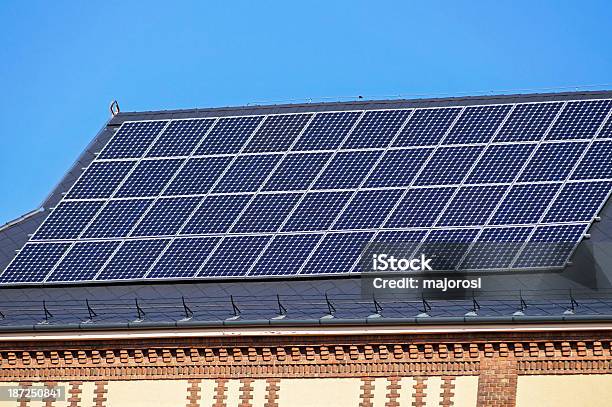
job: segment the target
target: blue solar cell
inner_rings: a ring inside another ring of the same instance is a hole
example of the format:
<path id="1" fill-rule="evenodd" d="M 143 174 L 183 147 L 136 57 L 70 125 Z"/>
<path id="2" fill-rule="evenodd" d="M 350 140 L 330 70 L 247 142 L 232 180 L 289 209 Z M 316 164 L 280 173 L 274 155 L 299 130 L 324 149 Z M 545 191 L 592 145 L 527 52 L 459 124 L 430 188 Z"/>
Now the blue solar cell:
<path id="1" fill-rule="evenodd" d="M 272 232 L 277 230 L 281 225 L 284 220 L 294 207 L 300 198 L 302 194 L 293 193 L 289 194 L 271 194 L 257 195 L 249 205 L 230 232 L 236 233 L 263 232 Z"/>
<path id="2" fill-rule="evenodd" d="M 416 250 L 419 246 L 426 234 L 426 230 L 418 230 L 414 231 L 386 231 L 378 233 L 367 246 L 360 261 L 354 271 L 364 272 L 389 271 L 393 270 L 374 270 L 373 256 L 383 254 L 387 255 L 388 259 L 391 255 L 397 259 L 405 258 L 408 259 L 412 258 Z"/>
<path id="3" fill-rule="evenodd" d="M 131 235 L 132 236 L 153 236 L 174 235 L 186 221 L 190 215 L 195 209 L 202 198 L 198 197 L 182 197 L 178 198 L 161 198 L 155 202 L 151 208 L 140 222 Z"/>
<path id="4" fill-rule="evenodd" d="M 547 136 L 547 139 L 581 139 L 593 137 L 605 119 L 612 106 L 612 100 L 598 100 L 596 101 L 585 101 L 569 102 L 563 111 Z"/>
<path id="5" fill-rule="evenodd" d="M 210 157 L 191 159 L 185 164 L 164 192 L 164 195 L 191 195 L 204 194 L 208 193 L 218 178 L 224 171 L 231 161 L 231 157 L 223 156 L 221 157 Z"/>
<path id="6" fill-rule="evenodd" d="M 461 261 L 478 233 L 477 229 L 452 229 L 450 230 L 432 230 L 423 243 L 417 251 L 417 255 L 423 254 L 427 258 L 432 258 L 430 265 L 434 270 L 442 271 L 458 269 Z"/>
<path id="7" fill-rule="evenodd" d="M 586 179 L 605 179 L 612 178 L 612 160 L 609 159 L 612 155 L 612 141 L 595 141 L 588 149 L 585 155 L 572 175 L 571 179 L 581 180 Z"/>
<path id="8" fill-rule="evenodd" d="M 605 202 L 612 188 L 612 182 L 582 182 L 580 183 L 567 183 L 563 188 L 544 218 L 544 223 L 563 222 L 592 221 L 603 202 Z"/>
<path id="9" fill-rule="evenodd" d="M 105 198 L 109 198 L 134 165 L 136 161 L 112 161 L 110 162 L 93 162 L 72 188 L 67 196 L 68 199 L 82 199 Z"/>
<path id="10" fill-rule="evenodd" d="M 104 203 L 100 201 L 85 201 L 71 202 L 61 202 L 53 211 L 34 235 L 33 240 L 60 239 L 75 239 L 95 216 Z"/>
<path id="11" fill-rule="evenodd" d="M 291 149 L 295 151 L 320 150 L 334 150 L 338 148 L 357 120 L 362 113 L 353 111 L 353 112 L 318 113 L 309 125 L 295 145 Z"/>
<path id="12" fill-rule="evenodd" d="M 410 115 L 411 110 L 385 110 L 381 111 L 367 111 L 341 148 L 345 149 L 374 148 L 384 148 L 388 146 L 400 129 L 403 124 Z"/>
<path id="13" fill-rule="evenodd" d="M 194 153 L 196 155 L 225 154 L 234 154 L 240 152 L 243 147 L 263 119 L 263 116 L 248 116 L 244 117 L 231 117 L 219 119 L 212 129 Z"/>
<path id="14" fill-rule="evenodd" d="M 354 188 L 359 187 L 365 178 L 372 169 L 373 166 L 382 154 L 382 151 L 359 151 L 357 152 L 341 152 L 335 155 L 335 156 L 323 172 L 314 185 L 314 189 L 335 189 Z"/>
<path id="15" fill-rule="evenodd" d="M 250 192 L 257 191 L 261 185 L 270 174 L 283 155 L 268 155 L 240 156 L 236 159 L 215 187 L 213 192 Z"/>
<path id="16" fill-rule="evenodd" d="M 268 116 L 262 125 L 256 132 L 248 143 L 244 151 L 245 153 L 266 152 L 282 152 L 288 150 L 300 134 L 311 118 L 313 114 L 286 114 L 284 115 Z"/>
<path id="17" fill-rule="evenodd" d="M 471 172 L 466 181 L 468 183 L 499 183 L 512 182 L 516 177 L 529 157 L 531 153 L 537 146 L 533 144 L 510 144 L 506 145 L 490 145 Z"/>
<path id="18" fill-rule="evenodd" d="M 193 120 L 180 120 L 172 121 L 157 140 L 147 154 L 148 157 L 187 156 L 191 154 L 200 141 L 213 124 L 215 119 L 195 119 Z"/>
<path id="19" fill-rule="evenodd" d="M 209 256 L 216 245 L 220 238 L 180 238 L 173 241 L 146 277 L 147 279 L 166 278 L 191 277 L 195 276 L 199 269 Z"/>
<path id="20" fill-rule="evenodd" d="M 181 165 L 184 160 L 178 159 L 164 159 L 162 160 L 147 160 L 141 161 L 115 194 L 115 197 L 123 198 L 128 197 L 140 197 L 157 196 L 165 187 Z"/>
<path id="21" fill-rule="evenodd" d="M 439 148 L 431 158 L 417 179 L 414 185 L 436 185 L 459 184 L 469 172 L 476 159 L 483 150 L 483 146 L 476 146 L 472 147 L 447 147 Z"/>
<path id="22" fill-rule="evenodd" d="M 363 229 L 376 228 L 380 227 L 385 220 L 389 212 L 395 205 L 405 191 L 401 190 L 376 190 L 374 191 L 361 191 L 357 192 L 340 217 L 337 222 L 333 225 L 333 229 L 339 230 L 344 229 Z"/>
<path id="23" fill-rule="evenodd" d="M 298 234 L 296 235 L 277 235 L 270 244 L 251 271 L 249 275 L 292 275 L 297 274 L 303 262 L 314 248 L 322 237 L 322 234 Z"/>
<path id="24" fill-rule="evenodd" d="M 588 225 L 584 224 L 576 224 L 574 225 L 542 226 L 537 228 L 530 240 L 525 246 L 516 261 L 513 267 L 517 268 L 532 267 L 564 267 L 574 247 L 582 238 Z"/>
<path id="25" fill-rule="evenodd" d="M 485 223 L 492 211 L 496 206 L 508 187 L 506 186 L 471 186 L 467 187 L 461 187 L 445 211 L 437 224 L 441 226 L 458 226 L 481 225 Z"/>
<path id="26" fill-rule="evenodd" d="M 537 184 L 533 185 L 514 185 L 508 193 L 493 217 L 490 223 L 495 225 L 508 224 L 528 224 L 537 223 L 551 201 L 560 187 L 560 184 Z"/>
<path id="27" fill-rule="evenodd" d="M 491 105 L 489 106 L 481 106 L 467 107 L 463 112 L 457 121 L 443 141 L 446 144 L 486 143 L 491 140 L 495 132 L 511 109 L 510 105 Z"/>
<path id="28" fill-rule="evenodd" d="M 231 236 L 224 239 L 200 271 L 197 277 L 226 276 L 244 276 L 265 246 L 272 237 L 270 236 Z"/>
<path id="29" fill-rule="evenodd" d="M 41 244 L 26 244 L 13 261 L 0 276 L 0 282 L 4 283 L 27 282 L 42 282 L 47 274 L 51 271 L 56 264 L 71 245 L 70 243 L 43 243 Z"/>
<path id="30" fill-rule="evenodd" d="M 146 240 L 131 240 L 125 241 L 96 279 L 97 280 L 122 280 L 139 278 L 143 277 L 170 241 L 170 239 L 150 239 Z"/>
<path id="31" fill-rule="evenodd" d="M 417 109 L 411 117 L 394 142 L 393 146 L 405 147 L 412 146 L 424 146 L 437 145 L 442 139 L 461 110 L 460 108 L 440 108 L 436 109 Z"/>
<path id="32" fill-rule="evenodd" d="M 330 159 L 332 153 L 300 153 L 286 155 L 264 187 L 264 191 L 306 190 L 312 183 L 320 171 Z"/>
<path id="33" fill-rule="evenodd" d="M 365 187 L 394 187 L 409 186 L 417 173 L 423 164 L 434 150 L 431 148 L 418 149 L 396 150 L 388 150 L 385 154 L 365 183 Z"/>
<path id="34" fill-rule="evenodd" d="M 135 199 L 133 200 L 120 200 L 110 201 L 101 211 L 82 236 L 84 238 L 101 238 L 120 237 L 127 236 L 130 231 L 146 210 L 153 201 L 153 199 Z"/>
<path id="35" fill-rule="evenodd" d="M 130 122 L 124 123 L 102 151 L 98 157 L 100 159 L 137 158 L 142 157 L 166 125 L 167 121 L 146 121 L 142 122 Z"/>
<path id="36" fill-rule="evenodd" d="M 536 152 L 519 178 L 519 182 L 544 181 L 556 181 L 565 180 L 569 175 L 577 160 L 589 144 L 585 142 L 573 143 L 564 143 L 547 143 L 541 144 Z"/>
<path id="37" fill-rule="evenodd" d="M 315 231 L 326 230 L 332 224 L 352 195 L 352 192 L 312 192 L 304 195 L 303 199 L 283 227 L 282 231 Z"/>
<path id="38" fill-rule="evenodd" d="M 77 242 L 68 252 L 52 273 L 47 279 L 47 281 L 73 281 L 92 280 L 100 269 L 111 256 L 120 243 L 119 241 L 113 241 L 109 242 Z"/>
<path id="39" fill-rule="evenodd" d="M 386 228 L 398 228 L 411 227 L 432 226 L 442 210 L 451 198 L 454 192 L 455 188 L 419 188 L 409 190 L 388 220 L 385 225 Z"/>
<path id="40" fill-rule="evenodd" d="M 251 200 L 251 195 L 211 195 L 206 197 L 198 209 L 189 221 L 181 233 L 188 234 L 224 233 L 228 231 L 231 226 L 247 204 Z"/>
<path id="41" fill-rule="evenodd" d="M 327 234 L 302 270 L 300 274 L 322 274 L 345 273 L 351 272 L 355 264 L 359 261 L 363 251 L 374 236 L 374 232 L 357 232 L 355 233 L 333 233 Z"/>
<path id="42" fill-rule="evenodd" d="M 562 107 L 563 103 L 555 102 L 557 103 L 535 103 L 521 104 L 517 105 L 495 138 L 495 141 L 500 141 L 504 142 L 511 141 L 540 141 Z"/>
<path id="43" fill-rule="evenodd" d="M 598 135 L 598 138 L 611 138 L 612 136 L 612 116 L 610 116 L 605 123 L 602 129 Z"/>
<path id="44" fill-rule="evenodd" d="M 485 228 L 476 241 L 471 247 L 468 253 L 462 262 L 460 268 L 469 270 L 474 269 L 500 269 L 509 268 L 512 262 L 525 242 L 531 234 L 532 227 L 503 227 L 501 228 Z"/>

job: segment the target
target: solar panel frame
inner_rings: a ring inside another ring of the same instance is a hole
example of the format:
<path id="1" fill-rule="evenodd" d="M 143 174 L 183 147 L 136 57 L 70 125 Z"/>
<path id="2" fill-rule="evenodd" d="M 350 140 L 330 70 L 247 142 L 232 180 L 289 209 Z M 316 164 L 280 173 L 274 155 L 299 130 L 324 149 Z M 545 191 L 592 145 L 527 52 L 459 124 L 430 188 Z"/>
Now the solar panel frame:
<path id="1" fill-rule="evenodd" d="M 537 147 L 532 149 L 530 155 L 524 162 L 522 167 L 515 175 L 514 179 L 498 202 L 496 207 L 493 208 L 488 218 L 476 236 L 473 244 L 477 242 L 483 232 L 489 227 L 499 209 L 518 181 L 538 149 Z M 555 116 L 550 122 L 547 128 L 543 133 L 538 141 L 538 145 L 544 141 L 565 108 L 568 102 L 562 102 L 562 104 Z M 466 253 L 466 257 L 470 252 L 472 248 L 471 246 Z M 462 264 L 465 260 L 465 256 L 458 264 Z M 503 128 L 502 125 L 499 131 L 501 132 Z M 497 135 L 493 138 L 496 139 Z"/>
<path id="2" fill-rule="evenodd" d="M 608 112 L 608 116 L 602 122 L 599 130 L 601 130 L 608 121 L 608 117 L 610 116 L 610 112 Z M 528 103 L 524 103 L 510 104 L 510 103 L 507 105 L 523 105 Z M 94 162 L 103 162 L 105 161 L 101 159 L 99 160 L 94 160 Z M 354 111 L 356 112 L 360 112 L 362 116 L 364 112 L 365 111 Z M 105 159 L 108 161 L 113 161 L 113 159 Z M 434 107 L 436 108 L 432 107 L 431 109 L 440 109 L 436 107 Z M 598 137 L 597 136 L 593 136 L 593 139 Z M 572 170 L 572 174 L 574 172 L 575 168 Z M 564 102 L 562 103 L 566 104 L 569 102 Z M 424 164 L 422 168 L 424 168 L 426 164 Z M 465 109 L 465 107 L 461 108 L 459 109 Z M 460 118 L 460 115 L 456 116 Z M 448 127 L 452 129 L 452 126 Z M 543 102 L 546 103 L 551 103 L 549 102 Z M 244 145 L 248 144 L 246 143 L 246 141 Z M 602 207 L 603 205 L 605 203 L 602 203 Z M 330 112 L 326 112 L 324 113 L 328 113 Z M 247 117 L 249 116 L 245 116 L 243 117 Z M 591 138 L 591 142 L 593 141 Z M 141 156 L 141 158 L 139 160 L 143 158 Z M 121 159 L 117 159 L 117 161 L 119 160 Z M 392 211 L 390 211 L 391 215 Z M 171 122 L 172 120 L 168 121 Z M 153 145 L 154 143 L 150 144 Z M 381 231 L 384 232 L 384 230 Z M 532 102 L 535 103 L 537 102 Z M 239 116 L 242 117 L 244 116 Z M 297 151 L 299 150 L 294 150 Z M 406 190 L 408 189 L 407 187 Z"/>

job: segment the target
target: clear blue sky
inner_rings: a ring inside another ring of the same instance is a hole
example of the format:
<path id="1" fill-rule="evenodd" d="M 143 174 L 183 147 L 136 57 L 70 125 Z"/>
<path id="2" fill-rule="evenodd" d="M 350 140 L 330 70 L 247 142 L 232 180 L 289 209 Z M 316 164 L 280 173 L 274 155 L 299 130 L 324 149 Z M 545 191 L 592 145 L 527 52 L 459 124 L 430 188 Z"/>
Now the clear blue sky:
<path id="1" fill-rule="evenodd" d="M 318 1 L 300 2 L 276 1 L 212 2 L 28 1 L 0 1 L 2 45 L 0 52 L 0 150 L 0 225 L 38 206 L 109 117 L 107 104 L 117 98 L 123 110 L 150 110 L 235 105 L 258 101 L 329 96 L 419 94 L 456 94 L 474 91 L 558 87 L 612 83 L 612 7 L 609 1 Z"/>

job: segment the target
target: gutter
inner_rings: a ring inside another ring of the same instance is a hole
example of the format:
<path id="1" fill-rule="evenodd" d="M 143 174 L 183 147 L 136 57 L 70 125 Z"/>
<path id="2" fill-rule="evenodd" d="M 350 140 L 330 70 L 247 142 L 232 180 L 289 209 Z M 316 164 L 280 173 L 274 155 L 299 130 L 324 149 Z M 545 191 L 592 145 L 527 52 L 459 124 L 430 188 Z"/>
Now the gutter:
<path id="1" fill-rule="evenodd" d="M 339 319 L 297 320 L 281 319 L 283 320 L 181 321 L 163 323 L 153 322 L 56 324 L 40 324 L 28 326 L 0 326 L 0 341 L 60 340 L 80 339 L 85 340 L 139 338 L 259 336 L 328 335 L 383 334 L 426 334 L 492 332 L 532 332 L 539 331 L 562 332 L 589 330 L 612 331 L 612 315 L 592 316 L 568 315 L 556 317 L 520 316 L 502 317 L 392 318 Z"/>

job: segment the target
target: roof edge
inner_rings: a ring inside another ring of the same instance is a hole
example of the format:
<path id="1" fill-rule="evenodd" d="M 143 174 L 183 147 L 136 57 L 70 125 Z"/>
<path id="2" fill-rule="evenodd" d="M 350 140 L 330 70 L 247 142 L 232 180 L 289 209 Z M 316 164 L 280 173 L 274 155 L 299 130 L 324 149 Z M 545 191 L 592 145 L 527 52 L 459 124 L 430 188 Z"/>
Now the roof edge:
<path id="1" fill-rule="evenodd" d="M 116 125 L 135 116 L 146 116 L 213 113 L 218 114 L 226 112 L 252 111 L 289 110 L 333 110 L 333 108 L 347 109 L 351 107 L 357 108 L 369 105 L 373 105 L 378 107 L 401 105 L 412 105 L 416 107 L 429 106 L 427 107 L 479 104 L 489 104 L 502 103 L 517 99 L 521 99 L 525 102 L 531 101 L 536 102 L 550 100 L 601 98 L 612 97 L 612 89 L 606 90 L 539 93 L 498 94 L 494 95 L 488 94 L 469 96 L 454 96 L 434 98 L 419 98 L 407 99 L 403 98 L 375 99 L 360 99 L 352 101 L 311 102 L 270 104 L 253 104 L 219 107 L 209 107 L 185 109 L 175 109 L 144 111 L 132 111 L 120 112 L 110 120 L 109 125 Z"/>

